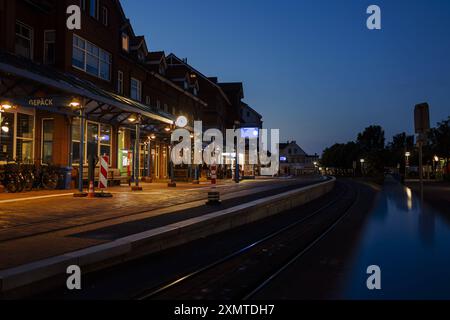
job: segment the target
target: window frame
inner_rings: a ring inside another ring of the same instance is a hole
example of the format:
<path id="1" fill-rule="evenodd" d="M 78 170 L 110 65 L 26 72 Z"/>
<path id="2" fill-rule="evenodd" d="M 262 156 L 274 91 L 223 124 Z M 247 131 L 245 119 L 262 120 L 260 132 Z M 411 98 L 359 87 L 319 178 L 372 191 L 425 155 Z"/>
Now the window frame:
<path id="1" fill-rule="evenodd" d="M 118 70 L 117 87 L 117 91 L 119 95 L 124 95 L 124 75 L 123 71 L 119 70 Z"/>
<path id="2" fill-rule="evenodd" d="M 72 46 L 72 67 L 96 78 L 109 82 L 111 82 L 112 62 L 112 54 L 93 43 L 73 33 Z M 87 61 L 88 55 L 98 59 L 98 74 L 96 75 L 87 71 L 87 67 L 88 63 Z M 75 49 L 82 51 L 84 55 L 84 69 L 77 66 L 73 64 L 74 52 Z M 109 75 L 108 79 L 101 77 L 101 63 L 103 62 L 107 63 L 109 67 L 108 75 Z M 87 50 L 88 44 L 98 49 L 98 56 L 96 56 Z M 75 45 L 74 40 L 76 37 L 84 43 L 84 48 Z M 109 61 L 106 61 L 101 58 L 101 53 L 105 54 L 109 57 Z"/>
<path id="3" fill-rule="evenodd" d="M 121 40 L 121 44 L 122 50 L 128 53 L 130 52 L 130 37 L 127 33 L 123 32 L 122 31 Z"/>
<path id="4" fill-rule="evenodd" d="M 55 124 L 55 119 L 53 118 L 42 118 L 41 121 L 41 140 L 40 142 L 41 146 L 40 159 L 40 163 L 45 165 L 43 157 L 44 155 L 44 122 L 47 121 L 53 121 L 53 124 L 54 126 Z M 52 142 L 52 158 L 53 158 L 54 144 L 53 139 Z M 55 129 L 55 125 L 53 128 Z"/>
<path id="5" fill-rule="evenodd" d="M 102 143 L 100 139 L 97 144 L 97 155 L 99 158 L 103 155 L 100 154 L 102 146 L 109 146 L 110 150 L 109 159 L 109 163 L 110 167 L 112 163 L 113 151 L 113 143 L 112 138 L 114 133 L 114 129 L 112 125 L 98 122 L 90 120 L 85 120 L 84 141 L 84 147 L 83 145 L 84 154 L 83 165 L 88 165 L 88 157 L 87 152 L 88 144 L 87 135 L 88 125 L 93 124 L 98 127 L 97 134 L 100 138 L 102 126 L 108 126 L 110 129 L 110 138 L 109 143 Z M 82 141 L 73 139 L 73 123 L 71 129 L 72 130 L 71 151 L 73 153 L 74 148 L 73 144 L 76 143 L 80 144 Z M 73 166 L 79 166 L 79 162 L 75 162 L 72 158 L 73 162 Z M 79 121 L 81 120 L 77 117 L 73 120 Z"/>
<path id="6" fill-rule="evenodd" d="M 139 79 L 132 77 L 131 76 L 130 83 L 130 98 L 136 101 L 142 102 L 142 81 L 139 80 Z M 137 88 L 136 86 L 137 92 L 137 98 L 133 97 L 133 82 L 134 80 L 137 84 Z"/>
<path id="7" fill-rule="evenodd" d="M 103 5 L 102 8 L 102 24 L 107 27 L 109 26 L 109 11 L 107 7 Z"/>
<path id="8" fill-rule="evenodd" d="M 15 23 L 15 28 L 18 24 L 19 25 L 23 28 L 25 28 L 29 30 L 30 32 L 30 37 L 29 39 L 20 34 L 17 33 L 16 30 L 14 31 L 15 37 L 14 45 L 16 45 L 16 38 L 19 37 L 30 42 L 30 55 L 29 59 L 33 60 L 34 58 L 34 28 L 26 24 L 19 20 L 16 20 Z"/>
<path id="9" fill-rule="evenodd" d="M 97 20 L 99 20 L 99 10 L 100 12 L 99 0 L 89 0 L 89 16 Z M 95 8 L 93 8 L 93 4 L 95 1 Z M 96 10 L 95 11 L 93 16 L 93 14 L 92 9 Z"/>
<path id="10" fill-rule="evenodd" d="M 13 137 L 12 142 L 13 151 L 11 160 L 17 159 L 17 140 L 28 141 L 32 141 L 32 157 L 31 161 L 33 162 L 35 160 L 35 151 L 36 145 L 35 141 L 36 123 L 36 114 L 35 109 L 29 110 L 19 107 L 17 109 L 13 110 L 6 111 L 5 113 L 13 114 L 14 128 L 12 132 Z M 32 138 L 24 138 L 22 137 L 18 138 L 17 136 L 18 118 L 18 114 L 21 114 L 34 117 L 33 118 Z M 8 162 L 0 160 L 0 164 L 5 164 Z"/>
<path id="11" fill-rule="evenodd" d="M 49 65 L 54 65 L 56 62 L 56 30 L 52 29 L 48 30 L 44 30 L 44 49 L 43 47 L 44 53 L 43 60 L 44 64 Z M 48 50 L 46 50 L 48 44 L 54 44 L 54 50 L 55 50 L 54 54 L 54 58 L 53 62 L 49 63 L 46 60 L 46 54 Z M 52 41 L 54 42 L 47 41 L 46 38 L 47 33 L 51 33 L 49 32 L 53 32 L 55 36 L 55 39 Z"/>

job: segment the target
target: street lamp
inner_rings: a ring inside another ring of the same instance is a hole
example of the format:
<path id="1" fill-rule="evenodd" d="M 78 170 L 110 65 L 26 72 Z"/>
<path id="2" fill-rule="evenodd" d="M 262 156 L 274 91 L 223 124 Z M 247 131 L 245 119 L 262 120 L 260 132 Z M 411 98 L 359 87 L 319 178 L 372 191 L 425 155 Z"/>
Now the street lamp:
<path id="1" fill-rule="evenodd" d="M 361 158 L 363 159 L 360 159 L 361 167 L 361 172 L 364 177 L 365 171 L 364 165 L 365 163 L 365 159 Z"/>
<path id="2" fill-rule="evenodd" d="M 407 170 L 409 166 L 409 159 L 411 155 L 411 153 L 410 152 L 406 152 L 405 155 L 405 178 L 406 180 L 407 176 L 408 171 Z"/>

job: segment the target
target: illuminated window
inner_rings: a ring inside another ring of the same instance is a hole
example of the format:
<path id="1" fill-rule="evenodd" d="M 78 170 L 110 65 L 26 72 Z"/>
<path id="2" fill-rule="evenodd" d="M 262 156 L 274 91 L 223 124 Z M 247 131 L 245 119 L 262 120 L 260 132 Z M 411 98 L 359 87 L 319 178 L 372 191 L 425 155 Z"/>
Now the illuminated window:
<path id="1" fill-rule="evenodd" d="M 129 52 L 129 36 L 125 33 L 123 33 L 122 36 L 122 49 L 127 52 Z"/>

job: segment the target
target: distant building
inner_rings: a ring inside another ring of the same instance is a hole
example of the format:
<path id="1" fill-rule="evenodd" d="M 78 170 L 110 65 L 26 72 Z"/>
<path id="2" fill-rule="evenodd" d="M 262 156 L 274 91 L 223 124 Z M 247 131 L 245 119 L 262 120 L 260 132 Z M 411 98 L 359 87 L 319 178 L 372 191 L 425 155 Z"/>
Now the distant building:
<path id="1" fill-rule="evenodd" d="M 317 172 L 317 167 L 316 167 L 319 157 L 317 154 L 313 155 L 309 155 L 294 141 L 285 143 L 280 143 L 280 169 L 279 174 L 282 176 L 291 176 L 289 175 L 297 176 L 304 175 L 313 174 Z"/>

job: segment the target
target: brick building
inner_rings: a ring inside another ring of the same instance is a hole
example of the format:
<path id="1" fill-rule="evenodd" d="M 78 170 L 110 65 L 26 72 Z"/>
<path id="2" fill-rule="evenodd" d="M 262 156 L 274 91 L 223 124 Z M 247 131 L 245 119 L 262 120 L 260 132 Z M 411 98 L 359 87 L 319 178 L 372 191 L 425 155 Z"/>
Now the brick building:
<path id="1" fill-rule="evenodd" d="M 84 153 L 84 165 L 90 153 L 96 156 L 110 155 L 110 165 L 116 176 L 130 176 L 134 163 L 139 163 L 139 175 L 156 179 L 167 179 L 169 174 L 169 136 L 177 116 L 185 115 L 192 126 L 194 120 L 200 120 L 207 105 L 192 89 L 181 87 L 167 77 L 168 66 L 164 53 L 150 51 L 144 37 L 136 35 L 118 0 L 20 0 L 14 1 L 0 0 L 0 97 L 2 105 L 15 107 L 2 110 L 2 123 L 0 163 L 15 159 L 21 162 L 34 163 L 47 163 L 62 167 L 74 167 L 75 175 L 80 162 L 80 153 Z M 82 5 L 82 30 L 69 31 L 66 27 L 66 8 L 72 4 Z M 81 118 L 86 119 L 84 126 L 84 138 L 81 134 Z M 139 140 L 139 158 L 136 154 L 136 140 Z M 81 140 L 85 141 L 84 150 L 80 150 Z M 140 124 L 138 133 L 135 126 L 138 120 Z"/>

